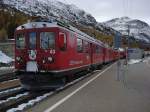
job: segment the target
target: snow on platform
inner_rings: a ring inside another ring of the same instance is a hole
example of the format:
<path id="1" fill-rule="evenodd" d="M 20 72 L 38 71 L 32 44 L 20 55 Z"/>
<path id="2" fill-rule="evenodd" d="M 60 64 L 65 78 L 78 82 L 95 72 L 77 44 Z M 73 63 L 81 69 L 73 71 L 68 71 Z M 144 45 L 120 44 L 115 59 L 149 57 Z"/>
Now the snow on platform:
<path id="1" fill-rule="evenodd" d="M 130 59 L 128 63 L 129 64 L 134 64 L 138 63 L 142 61 L 142 59 Z"/>
<path id="2" fill-rule="evenodd" d="M 1 51 L 0 52 L 0 63 L 6 64 L 10 63 L 14 61 L 15 60 L 11 58 Z"/>

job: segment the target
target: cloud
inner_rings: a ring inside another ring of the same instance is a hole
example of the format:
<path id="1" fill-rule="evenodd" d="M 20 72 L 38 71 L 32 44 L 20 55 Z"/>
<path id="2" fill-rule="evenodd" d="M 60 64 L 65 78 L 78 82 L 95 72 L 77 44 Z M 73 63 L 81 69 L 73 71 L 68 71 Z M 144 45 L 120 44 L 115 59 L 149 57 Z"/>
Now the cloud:
<path id="1" fill-rule="evenodd" d="M 150 0 L 58 0 L 67 4 L 74 4 L 78 7 L 84 10 L 92 15 L 99 21 L 103 21 L 118 17 L 127 16 L 128 16 L 134 19 L 135 18 L 144 20 L 150 23 L 150 12 L 149 14 L 150 8 Z"/>

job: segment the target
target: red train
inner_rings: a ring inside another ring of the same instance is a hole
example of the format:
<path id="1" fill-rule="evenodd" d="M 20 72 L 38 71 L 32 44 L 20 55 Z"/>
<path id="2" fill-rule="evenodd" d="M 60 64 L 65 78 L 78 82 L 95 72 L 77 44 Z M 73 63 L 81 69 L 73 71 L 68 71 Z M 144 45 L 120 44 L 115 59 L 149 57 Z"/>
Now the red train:
<path id="1" fill-rule="evenodd" d="M 60 87 L 61 85 L 66 83 L 66 81 L 79 72 L 97 68 L 103 64 L 111 62 L 117 60 L 119 57 L 119 52 L 112 49 L 108 47 L 100 41 L 93 38 L 71 26 L 60 23 L 62 22 L 39 21 L 27 23 L 18 27 L 15 32 L 15 65 L 16 73 L 20 79 L 22 86 L 26 89 L 36 89 L 43 88 L 41 89 Z M 123 57 L 123 54 L 120 56 Z"/>

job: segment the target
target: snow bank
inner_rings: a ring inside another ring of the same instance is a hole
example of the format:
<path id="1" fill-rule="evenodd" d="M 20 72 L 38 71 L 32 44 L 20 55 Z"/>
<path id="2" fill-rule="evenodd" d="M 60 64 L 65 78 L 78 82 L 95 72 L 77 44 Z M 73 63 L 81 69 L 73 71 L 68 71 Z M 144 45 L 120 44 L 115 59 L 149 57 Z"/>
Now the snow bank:
<path id="1" fill-rule="evenodd" d="M 130 59 L 128 63 L 129 64 L 133 64 L 138 63 L 142 61 L 142 59 Z"/>
<path id="2" fill-rule="evenodd" d="M 18 96 L 11 97 L 5 100 L 0 100 L 0 104 L 9 102 L 9 101 L 18 99 L 19 98 L 20 98 L 29 94 L 27 91 L 26 93 L 20 94 L 16 95 Z"/>
<path id="3" fill-rule="evenodd" d="M 14 66 L 9 66 L 11 67 L 0 67 L 0 71 L 5 71 L 10 70 L 14 70 Z"/>
<path id="4" fill-rule="evenodd" d="M 13 62 L 11 61 L 15 61 L 13 59 L 9 57 L 1 51 L 0 52 L 0 63 L 2 63 L 7 64 Z"/>
<path id="5" fill-rule="evenodd" d="M 122 52 L 126 50 L 122 48 L 121 48 L 117 49 Z"/>
<path id="6" fill-rule="evenodd" d="M 150 62 L 150 57 L 146 58 L 142 61 L 148 63 Z"/>
<path id="7" fill-rule="evenodd" d="M 6 111 L 8 112 L 18 112 L 19 110 L 19 112 L 24 110 L 25 108 L 30 107 L 39 102 L 43 100 L 49 96 L 53 94 L 53 92 L 49 92 L 51 93 L 47 93 L 41 96 L 37 97 L 36 98 L 31 100 L 26 103 L 24 103 L 20 105 L 16 108 L 13 108 Z"/>

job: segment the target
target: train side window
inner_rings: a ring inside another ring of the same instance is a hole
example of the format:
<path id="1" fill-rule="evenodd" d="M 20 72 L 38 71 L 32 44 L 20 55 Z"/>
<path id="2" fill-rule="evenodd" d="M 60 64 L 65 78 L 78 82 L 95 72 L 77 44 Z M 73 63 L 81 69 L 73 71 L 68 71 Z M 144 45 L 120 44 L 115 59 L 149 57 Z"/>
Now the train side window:
<path id="1" fill-rule="evenodd" d="M 25 47 L 25 35 L 23 34 L 17 34 L 16 39 L 16 48 L 19 49 L 24 49 Z"/>
<path id="2" fill-rule="evenodd" d="M 69 44 L 70 42 L 69 46 L 72 48 L 74 48 L 74 43 L 75 43 L 74 39 L 75 41 L 74 34 L 72 33 L 70 33 L 70 39 L 69 37 L 70 41 Z"/>
<path id="3" fill-rule="evenodd" d="M 96 51 L 96 45 L 93 44 L 92 47 L 93 52 L 95 55 Z"/>
<path id="4" fill-rule="evenodd" d="M 98 54 L 99 52 L 99 46 L 96 45 L 95 52 L 96 53 Z"/>
<path id="5" fill-rule="evenodd" d="M 84 41 L 84 51 L 85 53 L 89 53 L 89 43 L 86 41 Z"/>
<path id="6" fill-rule="evenodd" d="M 67 48 L 67 37 L 65 33 L 59 33 L 59 40 L 58 38 L 59 42 L 59 47 L 61 51 L 65 51 Z"/>
<path id="7" fill-rule="evenodd" d="M 96 49 L 95 50 L 97 54 L 101 53 L 101 47 L 97 45 L 96 44 Z"/>
<path id="8" fill-rule="evenodd" d="M 53 32 L 41 32 L 40 35 L 40 45 L 42 49 L 55 49 L 55 33 Z"/>
<path id="9" fill-rule="evenodd" d="M 77 52 L 82 53 L 83 51 L 83 43 L 82 39 L 77 38 Z"/>

